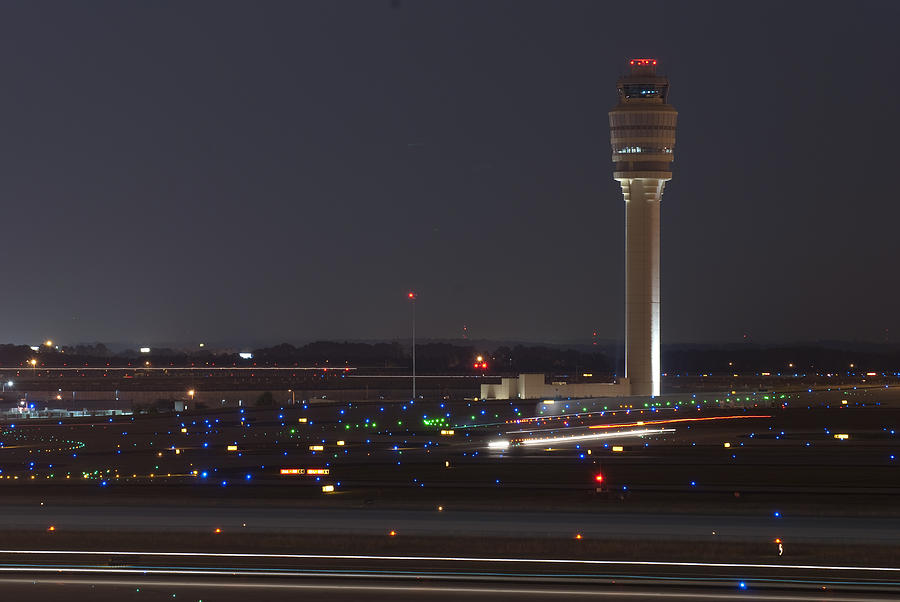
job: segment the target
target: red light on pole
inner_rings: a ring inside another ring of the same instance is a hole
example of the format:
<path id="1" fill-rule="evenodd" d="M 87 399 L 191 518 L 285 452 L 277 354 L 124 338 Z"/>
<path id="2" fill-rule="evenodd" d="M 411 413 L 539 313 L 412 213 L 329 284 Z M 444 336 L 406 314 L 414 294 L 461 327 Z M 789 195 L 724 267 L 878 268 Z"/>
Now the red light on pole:
<path id="1" fill-rule="evenodd" d="M 601 473 L 597 473 L 594 478 L 595 482 L 597 483 L 601 483 L 603 480 L 603 476 Z"/>

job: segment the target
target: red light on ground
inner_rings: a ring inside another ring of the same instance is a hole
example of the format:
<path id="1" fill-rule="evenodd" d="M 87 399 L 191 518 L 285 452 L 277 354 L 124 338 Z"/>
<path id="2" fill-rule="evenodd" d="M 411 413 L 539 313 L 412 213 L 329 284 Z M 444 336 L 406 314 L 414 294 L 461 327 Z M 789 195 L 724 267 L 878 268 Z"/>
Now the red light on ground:
<path id="1" fill-rule="evenodd" d="M 603 476 L 601 473 L 597 473 L 594 478 L 597 483 L 601 483 L 603 480 Z"/>
<path id="2" fill-rule="evenodd" d="M 416 296 L 415 292 L 409 291 L 407 297 L 409 298 L 407 299 L 413 300 L 417 297 Z"/>

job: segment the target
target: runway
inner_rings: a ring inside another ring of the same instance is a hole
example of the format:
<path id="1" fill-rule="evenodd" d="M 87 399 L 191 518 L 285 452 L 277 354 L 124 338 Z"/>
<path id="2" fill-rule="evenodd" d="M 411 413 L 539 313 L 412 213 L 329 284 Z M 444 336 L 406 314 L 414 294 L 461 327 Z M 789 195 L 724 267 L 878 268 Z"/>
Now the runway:
<path id="1" fill-rule="evenodd" d="M 248 595 L 271 600 L 294 599 L 298 596 L 326 596 L 332 600 L 374 600 L 457 599 L 490 600 L 523 598 L 530 600 L 582 599 L 681 600 L 689 597 L 704 600 L 742 599 L 771 600 L 838 600 L 848 602 L 884 599 L 900 590 L 900 568 L 886 567 L 832 566 L 685 562 L 635 562 L 513 558 L 232 554 L 122 551 L 29 551 L 24 553 L 0 550 L 0 582 L 5 593 L 15 599 L 54 600 L 64 595 L 78 599 L 107 600 L 138 599 L 245 600 Z"/>
<path id="2" fill-rule="evenodd" d="M 147 601 L 181 599 L 203 602 L 245 602 L 251 595 L 270 601 L 306 599 L 327 599 L 333 602 L 357 602 L 361 600 L 458 600 L 464 598 L 473 602 L 520 599 L 536 602 L 573 599 L 580 600 L 628 600 L 636 602 L 691 600 L 757 600 L 775 602 L 866 602 L 876 600 L 896 600 L 892 595 L 869 593 L 865 595 L 791 591 L 765 593 L 757 592 L 693 589 L 685 586 L 677 589 L 617 586 L 589 587 L 574 585 L 548 587 L 538 586 L 532 588 L 484 585 L 478 586 L 449 586 L 444 584 L 416 585 L 405 584 L 391 585 L 361 581 L 344 585 L 325 582 L 308 582 L 296 584 L 265 582 L 251 584 L 195 580 L 188 581 L 139 579 L 133 580 L 89 578 L 30 578 L 0 579 L 3 590 L 11 599 L 26 599 L 37 602 L 54 602 L 63 598 L 101 602 L 118 602 L 122 600 Z"/>
<path id="3" fill-rule="evenodd" d="M 48 505 L 0 505 L 0 531 L 44 531 L 53 525 L 55 531 L 142 532 L 212 532 L 216 529 L 231 533 L 350 534 L 380 535 L 394 531 L 399 535 L 431 536 L 474 535 L 490 537 L 569 538 L 578 533 L 585 538 L 598 539 L 748 541 L 768 542 L 778 538 L 792 542 L 834 542 L 876 544 L 895 544 L 900 541 L 900 517 L 796 517 L 772 514 L 753 516 L 744 515 L 493 511 L 415 510 L 385 509 L 312 508 L 158 505 Z"/>

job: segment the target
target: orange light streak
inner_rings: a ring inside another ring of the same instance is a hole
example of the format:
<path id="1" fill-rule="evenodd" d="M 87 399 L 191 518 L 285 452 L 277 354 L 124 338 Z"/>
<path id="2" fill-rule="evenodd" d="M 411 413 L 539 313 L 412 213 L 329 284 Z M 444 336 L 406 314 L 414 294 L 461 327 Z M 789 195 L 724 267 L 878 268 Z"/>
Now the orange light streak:
<path id="1" fill-rule="evenodd" d="M 686 422 L 708 421 L 721 420 L 741 419 L 762 418 L 771 418 L 771 415 L 738 415 L 734 416 L 703 417 L 699 418 L 686 418 L 662 420 L 650 421 L 642 421 L 631 423 L 624 423 L 597 425 L 588 426 L 591 429 L 604 429 L 624 427 L 667 424 Z"/>

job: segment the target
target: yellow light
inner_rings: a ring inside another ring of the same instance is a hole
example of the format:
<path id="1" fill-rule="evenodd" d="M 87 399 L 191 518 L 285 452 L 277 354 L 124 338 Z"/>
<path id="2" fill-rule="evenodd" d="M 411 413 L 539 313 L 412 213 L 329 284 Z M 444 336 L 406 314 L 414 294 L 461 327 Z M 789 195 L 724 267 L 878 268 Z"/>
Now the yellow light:
<path id="1" fill-rule="evenodd" d="M 181 431 L 182 433 L 186 433 L 188 432 L 187 428 L 182 428 Z"/>
<path id="2" fill-rule="evenodd" d="M 438 506 L 437 509 L 440 512 L 444 511 L 443 510 L 443 506 Z"/>
<path id="3" fill-rule="evenodd" d="M 848 400 L 845 399 L 841 401 L 842 406 L 843 405 L 847 405 L 848 404 Z"/>
<path id="4" fill-rule="evenodd" d="M 547 405 L 551 405 L 555 404 L 555 400 L 544 400 L 543 403 Z"/>
<path id="5" fill-rule="evenodd" d="M 35 366 L 37 362 L 37 360 L 36 359 L 32 359 L 28 362 L 33 366 Z"/>
<path id="6" fill-rule="evenodd" d="M 338 440 L 336 443 L 337 446 L 343 446 L 345 445 L 345 441 L 343 440 Z"/>
<path id="7" fill-rule="evenodd" d="M 335 489 L 334 485 L 323 485 L 322 488 L 322 492 L 327 493 L 331 493 L 335 491 Z"/>
<path id="8" fill-rule="evenodd" d="M 575 535 L 575 539 L 577 540 L 581 540 L 583 538 L 582 534 L 578 533 Z"/>
<path id="9" fill-rule="evenodd" d="M 300 423 L 307 423 L 308 421 L 309 420 L 305 417 L 302 417 L 298 419 L 299 424 Z"/>
<path id="10" fill-rule="evenodd" d="M 440 435 L 445 436 L 451 436 L 455 434 L 455 431 L 452 429 L 443 429 L 440 431 Z"/>
<path id="11" fill-rule="evenodd" d="M 324 450 L 324 446 L 322 445 L 310 445 L 309 448 L 310 451 L 322 451 Z"/>
<path id="12" fill-rule="evenodd" d="M 187 392 L 189 396 L 193 397 L 195 394 L 195 390 L 192 389 Z"/>
<path id="13" fill-rule="evenodd" d="M 176 448 L 175 451 L 174 449 L 176 455 L 180 454 L 181 452 L 181 450 Z"/>
<path id="14" fill-rule="evenodd" d="M 306 469 L 306 475 L 327 475 L 330 473 L 330 469 L 308 468 L 310 469 Z"/>
<path id="15" fill-rule="evenodd" d="M 295 468 L 283 468 L 279 470 L 281 475 L 298 475 L 305 474 L 305 469 Z"/>
<path id="16" fill-rule="evenodd" d="M 730 442 L 725 442 L 724 445 L 725 448 L 730 448 L 731 445 Z"/>
<path id="17" fill-rule="evenodd" d="M 484 361 L 483 356 L 480 355 L 476 357 L 476 361 L 478 362 L 482 362 Z"/>
<path id="18" fill-rule="evenodd" d="M 836 434 L 835 433 L 834 438 L 840 440 L 846 440 L 850 438 L 849 434 Z"/>
<path id="19" fill-rule="evenodd" d="M 56 529 L 54 525 L 50 525 L 47 530 L 51 532 L 55 531 Z"/>
<path id="20" fill-rule="evenodd" d="M 52 347 L 53 345 L 53 341 L 48 339 L 44 343 L 44 345 L 48 347 Z"/>
<path id="21" fill-rule="evenodd" d="M 623 452 L 624 450 L 623 446 L 618 446 L 618 445 L 612 447 L 612 451 L 615 452 L 620 453 L 618 452 Z"/>
<path id="22" fill-rule="evenodd" d="M 236 451 L 238 450 L 238 446 L 236 445 L 228 445 L 226 448 L 227 451 Z"/>
<path id="23" fill-rule="evenodd" d="M 216 528 L 214 531 L 214 533 L 218 534 L 222 532 L 221 528 Z"/>
<path id="24" fill-rule="evenodd" d="M 593 376 L 593 374 L 591 373 L 584 373 L 583 372 L 582 377 L 588 378 Z"/>

